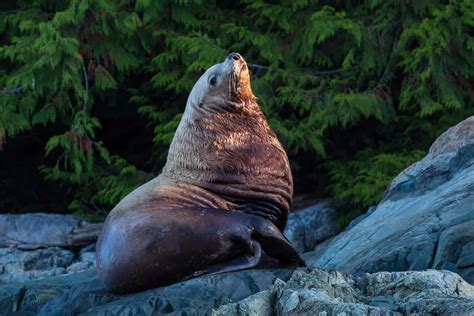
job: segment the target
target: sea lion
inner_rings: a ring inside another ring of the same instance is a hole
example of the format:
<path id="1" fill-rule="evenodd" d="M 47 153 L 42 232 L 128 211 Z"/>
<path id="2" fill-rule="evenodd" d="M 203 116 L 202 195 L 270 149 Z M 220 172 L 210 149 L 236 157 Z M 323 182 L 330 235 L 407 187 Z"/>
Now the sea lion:
<path id="1" fill-rule="evenodd" d="M 251 90 L 249 71 L 245 60 L 237 53 L 232 53 L 221 63 L 210 67 L 198 80 L 190 93 L 183 116 L 171 144 L 166 163 L 160 175 L 127 195 L 108 215 L 97 244 L 97 268 L 99 276 L 105 287 L 112 292 L 123 293 L 138 291 L 169 284 L 201 275 L 226 272 L 259 267 L 275 267 L 304 266 L 304 262 L 282 233 L 286 223 L 293 192 L 293 182 L 286 153 L 268 124 Z"/>

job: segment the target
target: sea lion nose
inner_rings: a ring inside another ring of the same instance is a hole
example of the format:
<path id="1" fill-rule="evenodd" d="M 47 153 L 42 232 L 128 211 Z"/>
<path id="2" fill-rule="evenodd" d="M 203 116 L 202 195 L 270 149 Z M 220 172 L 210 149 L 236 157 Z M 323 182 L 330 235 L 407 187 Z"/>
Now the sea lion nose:
<path id="1" fill-rule="evenodd" d="M 233 52 L 229 54 L 226 59 L 232 59 L 236 61 L 243 60 L 242 56 L 239 54 L 235 52 Z"/>

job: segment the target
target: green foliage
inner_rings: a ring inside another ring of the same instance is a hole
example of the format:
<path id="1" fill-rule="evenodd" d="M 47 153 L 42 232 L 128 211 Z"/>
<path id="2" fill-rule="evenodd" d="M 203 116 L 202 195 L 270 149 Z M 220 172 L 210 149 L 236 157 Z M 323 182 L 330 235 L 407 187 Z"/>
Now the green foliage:
<path id="1" fill-rule="evenodd" d="M 224 1 L 180 0 L 155 1 L 143 0 L 98 0 L 76 1 L 18 0 L 0 5 L 0 60 L 4 66 L 0 72 L 0 149 L 22 136 L 41 134 L 45 158 L 41 171 L 45 179 L 61 183 L 70 207 L 84 214 L 106 212 L 132 189 L 158 173 L 166 158 L 167 151 L 192 86 L 206 68 L 221 61 L 230 51 L 238 51 L 246 57 L 253 74 L 252 87 L 271 125 L 288 150 L 294 171 L 297 192 L 317 189 L 322 196 L 334 195 L 344 200 L 356 211 L 378 202 L 391 179 L 409 164 L 421 157 L 435 137 L 450 125 L 473 113 L 474 39 L 474 3 L 470 0 L 448 1 L 340 1 L 324 2 L 307 0 L 274 2 L 259 0 Z M 143 153 L 145 147 L 153 149 L 153 153 Z M 347 217 L 357 213 L 345 210 Z"/>

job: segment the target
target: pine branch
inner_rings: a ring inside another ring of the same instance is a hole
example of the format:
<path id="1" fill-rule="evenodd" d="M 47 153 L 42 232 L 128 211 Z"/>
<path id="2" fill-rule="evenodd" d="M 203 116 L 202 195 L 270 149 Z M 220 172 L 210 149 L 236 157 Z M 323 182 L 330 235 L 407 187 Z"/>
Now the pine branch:
<path id="1" fill-rule="evenodd" d="M 259 65 L 258 64 L 248 63 L 248 66 L 252 68 L 256 68 L 260 70 L 264 69 L 268 69 L 271 67 Z"/>
<path id="2" fill-rule="evenodd" d="M 310 69 L 310 70 L 313 75 L 320 76 L 330 75 L 339 73 L 343 71 L 342 67 L 337 69 L 325 70 L 314 69 Z M 251 68 L 256 68 L 257 70 L 257 72 L 255 76 L 257 76 L 260 71 L 263 70 L 272 69 L 272 67 L 260 65 L 258 64 L 249 63 L 248 66 Z M 280 70 L 282 70 L 279 68 L 275 68 Z"/>
<path id="3" fill-rule="evenodd" d="M 85 89 L 83 103 L 83 108 L 85 112 L 87 109 L 88 94 L 89 86 L 89 82 L 87 72 L 83 61 L 82 67 L 84 78 Z"/>
<path id="4" fill-rule="evenodd" d="M 378 82 L 377 87 L 383 84 L 384 81 L 386 76 L 387 76 L 390 66 L 392 60 L 395 54 L 396 47 L 398 43 L 399 38 L 401 31 L 401 27 L 399 27 L 396 32 L 394 38 L 394 39 L 389 57 L 387 61 L 386 66 L 383 73 Z"/>
<path id="5" fill-rule="evenodd" d="M 327 70 L 311 70 L 313 75 L 321 76 L 330 75 L 342 72 L 344 70 L 341 68 L 337 68 L 339 69 Z"/>
<path id="6" fill-rule="evenodd" d="M 21 86 L 18 87 L 14 89 L 6 90 L 0 90 L 0 95 L 7 94 L 15 94 L 15 93 L 19 94 L 23 89 L 23 87 Z"/>
<path id="7" fill-rule="evenodd" d="M 93 200 L 87 201 L 83 200 L 84 203 L 89 205 L 94 209 L 96 213 L 104 215 L 107 215 L 108 213 L 108 211 L 106 209 L 98 207 Z"/>

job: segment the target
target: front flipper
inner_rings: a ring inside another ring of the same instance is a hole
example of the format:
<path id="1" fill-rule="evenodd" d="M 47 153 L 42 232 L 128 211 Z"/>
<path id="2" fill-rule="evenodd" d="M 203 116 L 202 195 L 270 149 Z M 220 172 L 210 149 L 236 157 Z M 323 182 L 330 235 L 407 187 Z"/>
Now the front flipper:
<path id="1" fill-rule="evenodd" d="M 256 241 L 260 243 L 266 255 L 279 261 L 276 267 L 307 267 L 304 261 L 287 239 L 273 223 L 267 220 L 264 220 L 261 225 L 255 228 L 252 236 Z M 271 259 L 261 260 L 263 266 L 272 266 Z"/>
<path id="2" fill-rule="evenodd" d="M 259 263 L 261 259 L 262 254 L 261 247 L 259 243 L 252 240 L 249 245 L 249 251 L 246 255 L 236 258 L 232 260 L 210 266 L 208 268 L 194 272 L 194 274 L 188 278 L 192 278 L 204 275 L 209 275 L 222 273 L 243 270 L 255 268 Z"/>

